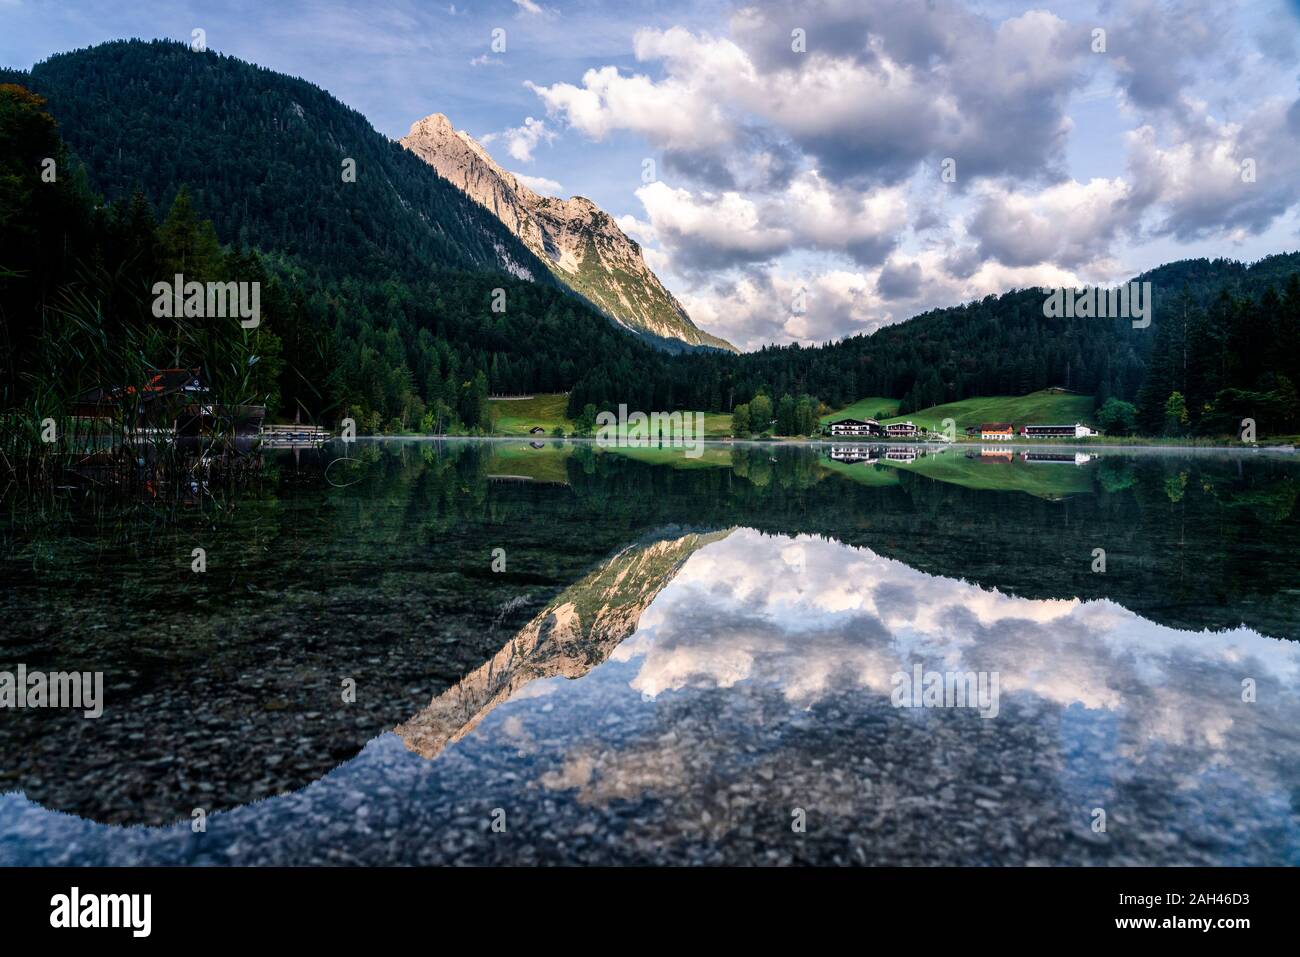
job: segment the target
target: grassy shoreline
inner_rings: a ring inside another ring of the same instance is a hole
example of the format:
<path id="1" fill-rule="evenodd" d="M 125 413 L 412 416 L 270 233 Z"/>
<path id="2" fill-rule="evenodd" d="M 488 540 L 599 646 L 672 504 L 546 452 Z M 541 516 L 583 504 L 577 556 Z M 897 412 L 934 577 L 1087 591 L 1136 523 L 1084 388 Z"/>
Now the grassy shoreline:
<path id="1" fill-rule="evenodd" d="M 1232 435 L 1187 437 L 1121 436 L 1060 437 L 1049 440 L 1028 439 L 1018 436 L 1006 442 L 990 442 L 962 434 L 963 428 L 989 421 L 1012 421 L 1073 422 L 1091 419 L 1093 398 L 1052 388 L 1021 396 L 990 396 L 969 398 L 901 415 L 896 412 L 901 400 L 869 396 L 818 418 L 822 426 L 840 418 L 874 418 L 883 413 L 880 423 L 911 421 L 934 432 L 941 432 L 944 419 L 953 419 L 959 431 L 953 444 L 967 446 L 1006 446 L 1018 449 L 1065 447 L 1076 449 L 1089 447 L 1244 448 L 1300 444 L 1300 435 L 1267 436 L 1251 447 Z M 512 437 L 555 438 L 556 428 L 571 438 L 575 423 L 566 415 L 566 393 L 540 393 L 528 396 L 491 398 L 497 421 L 490 437 Z M 862 438 L 819 436 L 778 436 L 741 438 L 730 435 L 730 412 L 695 412 L 704 417 L 704 437 L 706 441 L 752 441 L 794 443 L 840 442 L 862 444 Z M 926 444 L 924 439 L 899 440 L 865 439 L 866 444 Z M 529 429 L 535 426 L 543 427 L 544 433 L 530 436 Z"/>
<path id="2" fill-rule="evenodd" d="M 740 439 L 709 437 L 700 440 L 702 444 L 713 447 L 740 445 L 756 446 L 789 445 L 825 446 L 852 445 L 919 447 L 935 450 L 950 448 L 1010 448 L 1015 451 L 1066 449 L 1076 452 L 1089 447 L 1112 450 L 1191 451 L 1295 452 L 1300 445 L 1300 437 L 1289 436 L 1281 439 L 1265 438 L 1253 445 L 1231 439 L 1190 441 L 1175 439 L 1132 437 L 1107 441 L 1096 438 L 1046 442 L 1020 439 L 1009 442 L 982 441 L 977 439 L 961 439 L 952 443 L 918 440 L 861 439 L 818 437 L 781 437 Z M 394 433 L 388 434 L 358 435 L 359 440 L 418 440 L 519 441 L 520 435 L 475 435 Z M 644 448 L 650 450 L 672 451 L 686 448 L 666 441 L 662 445 L 649 442 L 645 445 L 610 446 L 611 450 Z M 538 439 L 547 442 L 568 442 L 598 444 L 596 436 L 546 436 Z"/>

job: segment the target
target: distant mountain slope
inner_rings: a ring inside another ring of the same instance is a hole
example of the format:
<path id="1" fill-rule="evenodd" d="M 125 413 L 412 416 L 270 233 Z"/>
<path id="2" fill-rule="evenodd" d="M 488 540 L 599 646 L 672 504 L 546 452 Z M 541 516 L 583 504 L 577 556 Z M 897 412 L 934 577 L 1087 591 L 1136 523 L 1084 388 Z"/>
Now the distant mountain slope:
<path id="1" fill-rule="evenodd" d="M 434 269 L 497 270 L 550 283 L 549 272 L 507 228 L 448 182 L 428 174 L 427 166 L 371 127 L 366 118 L 313 84 L 212 52 L 196 53 L 173 41 L 120 41 L 50 57 L 25 75 L 6 70 L 0 78 L 22 83 L 45 97 L 67 143 L 88 168 L 93 186 L 110 200 L 140 187 L 156 206 L 165 209 L 180 186 L 187 183 L 199 209 L 212 220 L 223 242 L 238 242 L 302 258 L 307 266 L 349 274 L 419 277 Z M 355 182 L 344 182 L 344 160 L 355 160 Z"/>
<path id="2" fill-rule="evenodd" d="M 730 343 L 697 328 L 684 309 L 646 265 L 639 245 L 625 234 L 607 213 L 582 196 L 563 199 L 541 196 L 494 162 L 486 150 L 466 132 L 455 130 L 445 114 L 437 113 L 415 122 L 400 143 L 501 220 L 562 281 L 620 323 L 637 332 L 662 339 L 737 351 Z"/>
<path id="3" fill-rule="evenodd" d="M 1270 288 L 1280 294 L 1300 271 L 1300 253 L 1288 251 L 1248 263 L 1225 259 L 1195 259 L 1168 263 L 1133 278 L 1153 283 L 1154 317 L 1149 327 L 1135 328 L 1125 319 L 1054 319 L 1043 316 L 1043 290 L 1020 289 L 930 311 L 873 332 L 818 346 L 769 346 L 731 359 L 706 355 L 684 357 L 673 370 L 673 399 L 682 407 L 717 408 L 749 401 L 760 388 L 775 397 L 811 393 L 833 408 L 843 408 L 867 396 L 899 398 L 902 415 L 971 396 L 1019 396 L 1057 385 L 1104 401 L 1111 396 L 1135 402 L 1145 381 L 1154 345 L 1185 315 L 1212 308 L 1222 292 L 1259 301 Z M 1270 359 L 1295 350 L 1296 337 L 1266 327 L 1258 332 L 1259 354 Z M 575 406 L 613 393 L 615 383 L 600 380 L 600 369 L 574 388 Z M 1234 324 L 1216 319 L 1209 326 L 1226 337 Z"/>

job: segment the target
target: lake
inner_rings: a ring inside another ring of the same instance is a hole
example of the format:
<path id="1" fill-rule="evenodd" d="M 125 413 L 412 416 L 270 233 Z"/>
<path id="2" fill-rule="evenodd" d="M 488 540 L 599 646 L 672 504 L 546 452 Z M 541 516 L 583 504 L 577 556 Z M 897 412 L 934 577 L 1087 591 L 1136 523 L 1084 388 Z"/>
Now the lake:
<path id="1" fill-rule="evenodd" d="M 675 449 L 603 449 L 579 441 L 367 440 L 347 446 L 268 452 L 261 478 L 237 492 L 200 494 L 192 505 L 166 511 L 147 501 L 87 501 L 70 492 L 33 500 L 9 490 L 0 509 L 0 670 L 102 672 L 103 716 L 66 708 L 0 708 L 0 864 L 1190 864 L 1300 864 L 1300 461 L 1263 452 L 1013 449 L 708 444 L 697 458 Z"/>

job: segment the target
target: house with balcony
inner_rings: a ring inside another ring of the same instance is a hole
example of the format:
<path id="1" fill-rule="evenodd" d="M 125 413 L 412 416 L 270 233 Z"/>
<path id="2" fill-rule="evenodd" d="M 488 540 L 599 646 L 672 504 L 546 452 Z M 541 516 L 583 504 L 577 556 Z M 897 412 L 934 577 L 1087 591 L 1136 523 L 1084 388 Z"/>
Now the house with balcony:
<path id="1" fill-rule="evenodd" d="M 980 425 L 979 432 L 981 440 L 990 441 L 1008 441 L 1014 439 L 1015 435 L 1014 424 L 1010 423 L 984 423 Z"/>
<path id="2" fill-rule="evenodd" d="M 1084 438 L 1098 434 L 1096 431 L 1085 425 L 1076 422 L 1072 425 L 1025 425 L 1020 433 L 1026 438 Z"/>
<path id="3" fill-rule="evenodd" d="M 882 435 L 883 431 L 879 423 L 872 419 L 862 420 L 851 418 L 846 418 L 831 422 L 828 427 L 831 435 L 835 437 L 878 437 Z"/>

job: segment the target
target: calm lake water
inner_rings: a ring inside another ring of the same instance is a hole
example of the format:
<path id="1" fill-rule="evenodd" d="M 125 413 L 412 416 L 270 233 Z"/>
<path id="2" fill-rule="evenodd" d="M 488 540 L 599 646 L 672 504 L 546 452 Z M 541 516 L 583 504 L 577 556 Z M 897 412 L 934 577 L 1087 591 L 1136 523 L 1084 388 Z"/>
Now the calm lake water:
<path id="1" fill-rule="evenodd" d="M 677 450 L 606 450 L 565 442 L 381 441 L 271 454 L 259 485 L 163 516 L 146 504 L 0 499 L 0 670 L 103 672 L 104 712 L 97 720 L 67 709 L 0 709 L 0 864 L 613 863 L 1110 864 L 1298 864 L 1300 853 L 1300 461 L 1270 453 L 1004 452 L 957 447 L 915 457 L 847 446 L 708 446 L 698 459 Z M 193 549 L 205 549 L 207 571 L 192 572 Z"/>

